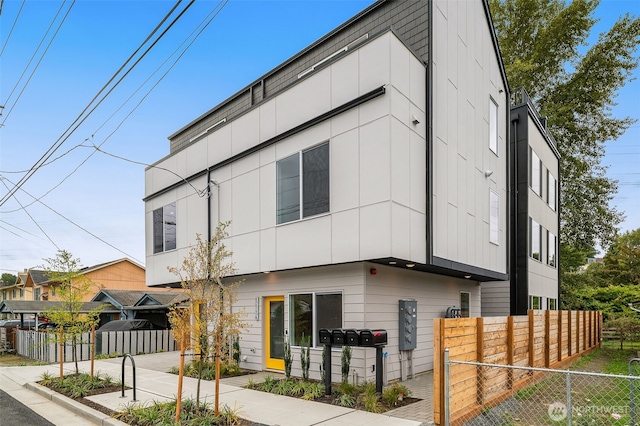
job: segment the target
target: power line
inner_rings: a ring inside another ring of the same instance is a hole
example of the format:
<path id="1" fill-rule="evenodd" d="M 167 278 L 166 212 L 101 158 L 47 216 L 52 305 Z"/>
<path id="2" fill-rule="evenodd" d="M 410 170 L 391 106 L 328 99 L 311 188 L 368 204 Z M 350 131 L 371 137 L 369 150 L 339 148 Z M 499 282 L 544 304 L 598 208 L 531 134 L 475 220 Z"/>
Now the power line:
<path id="1" fill-rule="evenodd" d="M 73 0 L 66 13 L 62 19 L 56 30 L 37 63 L 12 106 L 9 109 L 0 125 L 0 127 L 3 127 L 9 116 L 18 102 L 32 78 L 41 63 L 58 33 L 68 16 L 75 3 L 75 0 Z M 64 0 L 59 9 L 32 56 L 24 70 L 5 101 L 4 106 L 6 108 L 13 94 L 17 88 L 43 43 L 55 22 L 66 1 Z"/>
<path id="2" fill-rule="evenodd" d="M 112 244 L 99 237 L 73 221 L 60 213 L 51 207 L 39 200 L 28 192 L 22 188 L 19 189 L 30 197 L 34 199 L 43 206 L 86 233 L 119 252 L 141 264 L 145 262 L 143 262 L 131 255 L 118 248 Z M 15 186 L 15 184 L 5 177 L 0 180 L 6 180 Z M 55 243 L 51 242 L 55 245 Z"/>
<path id="3" fill-rule="evenodd" d="M 100 90 L 72 123 L 36 163 L 31 168 L 8 193 L 4 195 L 0 201 L 0 207 L 27 181 L 31 178 L 44 162 L 45 163 L 53 154 L 77 129 L 90 115 L 122 81 L 147 54 L 168 31 L 183 15 L 191 6 L 196 0 L 190 0 L 186 7 L 170 22 L 168 26 L 127 70 L 103 96 L 102 94 L 116 78 L 120 72 L 134 58 L 137 53 L 160 28 L 182 1 L 183 0 L 179 0 L 147 38 L 125 62 L 120 68 Z M 101 98 L 92 108 L 93 105 L 100 96 Z"/>
<path id="4" fill-rule="evenodd" d="M 23 0 L 23 1 L 18 12 L 7 37 L 1 51 L 0 52 L 0 57 L 1 57 L 8 43 L 12 33 L 16 25 L 22 10 L 27 0 Z"/>

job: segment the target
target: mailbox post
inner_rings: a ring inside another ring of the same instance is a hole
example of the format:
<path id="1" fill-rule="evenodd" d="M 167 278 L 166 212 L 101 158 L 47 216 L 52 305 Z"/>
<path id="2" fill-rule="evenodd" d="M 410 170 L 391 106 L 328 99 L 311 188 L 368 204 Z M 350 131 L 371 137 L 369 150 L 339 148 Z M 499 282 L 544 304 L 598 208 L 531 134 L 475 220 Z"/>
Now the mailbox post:
<path id="1" fill-rule="evenodd" d="M 383 372 L 382 349 L 388 343 L 387 330 L 356 330 L 350 329 L 346 330 L 338 329 L 319 329 L 319 342 L 324 345 L 324 349 L 325 395 L 331 395 L 331 349 L 333 345 L 340 347 L 347 346 L 374 347 L 376 351 L 376 392 L 382 393 Z"/>

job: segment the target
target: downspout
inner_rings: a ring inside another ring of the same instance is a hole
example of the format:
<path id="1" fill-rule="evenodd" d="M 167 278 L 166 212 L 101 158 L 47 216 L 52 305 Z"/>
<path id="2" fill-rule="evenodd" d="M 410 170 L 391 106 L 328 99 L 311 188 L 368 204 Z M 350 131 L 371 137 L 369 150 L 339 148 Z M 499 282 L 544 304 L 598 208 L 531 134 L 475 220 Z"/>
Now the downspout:
<path id="1" fill-rule="evenodd" d="M 519 238 L 518 217 L 519 213 L 518 208 L 519 189 L 518 180 L 518 138 L 517 125 L 519 121 L 519 113 L 510 118 L 513 125 L 513 147 L 512 151 L 513 171 L 512 181 L 513 187 L 512 201 L 513 223 L 511 229 L 511 240 L 510 257 L 512 261 L 512 278 L 515 289 L 514 294 L 511 295 L 511 305 L 510 314 L 513 315 L 519 311 L 518 303 L 519 299 L 519 260 L 516 255 Z M 515 305 L 516 309 L 512 309 Z"/>
<path id="2" fill-rule="evenodd" d="M 427 1 L 427 7 L 428 18 L 427 29 L 428 45 L 426 75 L 426 91 L 425 95 L 427 112 L 426 117 L 426 124 L 427 128 L 426 133 L 427 140 L 426 153 L 426 190 L 427 194 L 426 199 L 427 222 L 426 227 L 427 237 L 426 246 L 426 264 L 433 264 L 433 200 L 432 196 L 433 192 L 433 166 L 432 162 L 433 156 L 433 77 L 433 51 L 434 47 L 433 38 L 433 1 Z"/>

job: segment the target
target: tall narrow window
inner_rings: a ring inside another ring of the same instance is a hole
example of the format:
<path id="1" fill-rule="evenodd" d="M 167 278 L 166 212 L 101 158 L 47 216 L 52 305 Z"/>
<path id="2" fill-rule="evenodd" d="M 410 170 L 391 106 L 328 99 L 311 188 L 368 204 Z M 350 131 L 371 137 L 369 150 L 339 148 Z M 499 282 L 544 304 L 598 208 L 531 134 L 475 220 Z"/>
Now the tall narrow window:
<path id="1" fill-rule="evenodd" d="M 529 256 L 537 260 L 541 260 L 541 228 L 539 224 L 534 220 L 530 217 L 530 247 Z"/>
<path id="2" fill-rule="evenodd" d="M 489 111 L 489 127 L 490 135 L 489 133 L 490 143 L 490 149 L 498 156 L 498 140 L 499 136 L 498 127 L 498 106 L 494 100 L 490 98 Z"/>
<path id="3" fill-rule="evenodd" d="M 550 310 L 557 310 L 557 300 L 554 298 L 550 298 L 548 299 L 547 300 L 547 309 Z"/>
<path id="4" fill-rule="evenodd" d="M 470 293 L 468 292 L 460 292 L 460 304 L 461 308 L 460 315 L 463 318 L 468 318 L 470 315 Z"/>
<path id="5" fill-rule="evenodd" d="M 541 195 L 541 177 L 542 179 L 541 170 L 542 167 L 540 159 L 532 148 L 530 151 L 531 155 L 530 174 L 530 185 L 532 189 L 536 194 Z"/>
<path id="6" fill-rule="evenodd" d="M 490 238 L 490 242 L 497 245 L 499 244 L 499 221 L 500 207 L 499 198 L 498 194 L 494 190 L 490 190 Z"/>
<path id="7" fill-rule="evenodd" d="M 176 249 L 177 244 L 176 239 L 176 204 L 175 202 L 153 211 L 153 227 L 154 249 L 154 253 L 159 253 L 165 251 Z"/>
<path id="8" fill-rule="evenodd" d="M 549 231 L 547 241 L 548 241 L 547 258 L 547 264 L 555 268 L 557 263 L 556 259 L 556 255 L 557 237 Z"/>
<path id="9" fill-rule="evenodd" d="M 276 217 L 277 225 L 324 213 L 329 211 L 330 188 L 329 157 L 329 142 L 320 145 L 282 159 L 276 163 Z"/>
<path id="10" fill-rule="evenodd" d="M 556 211 L 556 181 L 555 177 L 550 173 L 552 172 L 548 172 L 548 178 L 547 180 L 548 184 L 547 201 L 549 206 L 552 210 Z"/>
<path id="11" fill-rule="evenodd" d="M 541 308 L 542 304 L 542 297 L 538 296 L 530 296 L 530 309 L 535 310 L 543 309 Z"/>

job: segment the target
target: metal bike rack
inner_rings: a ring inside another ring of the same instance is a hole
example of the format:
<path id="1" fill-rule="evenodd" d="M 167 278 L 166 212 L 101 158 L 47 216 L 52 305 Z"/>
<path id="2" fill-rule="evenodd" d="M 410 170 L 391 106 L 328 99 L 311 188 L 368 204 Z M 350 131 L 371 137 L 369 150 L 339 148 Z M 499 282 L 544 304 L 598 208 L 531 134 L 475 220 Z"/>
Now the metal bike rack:
<path id="1" fill-rule="evenodd" d="M 123 357 L 121 373 L 121 389 L 122 395 L 121 393 L 121 398 L 125 398 L 125 378 L 124 374 L 125 370 L 125 362 L 128 357 L 131 361 L 133 369 L 133 397 L 132 401 L 136 402 L 136 370 L 134 358 L 131 354 L 124 354 Z"/>

